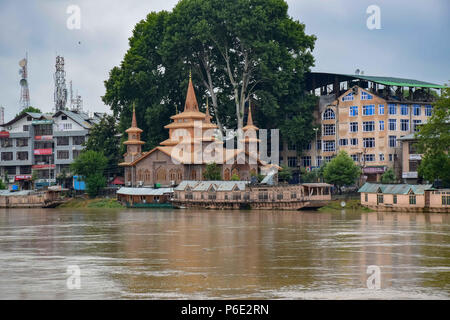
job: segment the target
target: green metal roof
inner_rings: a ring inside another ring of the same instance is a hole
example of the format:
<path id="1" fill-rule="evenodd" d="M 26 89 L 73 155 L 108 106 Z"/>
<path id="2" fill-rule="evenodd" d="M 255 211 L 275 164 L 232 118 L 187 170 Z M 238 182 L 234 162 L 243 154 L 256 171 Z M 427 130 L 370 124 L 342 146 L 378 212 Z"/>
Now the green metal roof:
<path id="1" fill-rule="evenodd" d="M 385 85 L 393 86 L 410 87 L 416 87 L 439 88 L 445 88 L 445 86 L 431 83 L 412 79 L 397 78 L 391 77 L 370 76 L 360 75 L 349 75 L 345 75 L 348 76 L 353 77 Z"/>
<path id="2" fill-rule="evenodd" d="M 383 184 L 369 183 L 365 183 L 357 192 L 364 193 L 378 193 L 379 189 L 383 194 L 408 194 L 410 190 L 415 194 L 424 194 L 424 191 L 430 189 L 432 186 L 432 184 L 419 185 L 409 184 Z"/>

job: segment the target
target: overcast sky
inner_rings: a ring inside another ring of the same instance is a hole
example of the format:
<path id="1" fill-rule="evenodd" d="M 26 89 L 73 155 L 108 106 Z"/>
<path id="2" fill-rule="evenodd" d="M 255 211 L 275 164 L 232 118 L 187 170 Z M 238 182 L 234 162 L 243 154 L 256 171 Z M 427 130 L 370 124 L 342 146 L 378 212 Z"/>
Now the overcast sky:
<path id="1" fill-rule="evenodd" d="M 56 53 L 65 57 L 67 86 L 72 79 L 74 89 L 83 97 L 85 110 L 105 112 L 110 109 L 100 100 L 105 91 L 103 82 L 108 76 L 110 69 L 119 64 L 128 48 L 128 39 L 131 35 L 134 25 L 152 11 L 171 10 L 178 0 L 30 0 L 24 1 L 0 0 L 0 105 L 5 106 L 5 120 L 9 120 L 18 112 L 20 93 L 18 63 L 28 51 L 29 84 L 31 105 L 48 112 L 53 109 L 53 77 Z M 450 81 L 450 46 L 449 39 L 450 23 L 448 17 L 450 10 L 450 0 L 289 0 L 289 15 L 306 24 L 307 33 L 316 35 L 318 39 L 313 53 L 317 62 L 312 71 L 352 73 L 358 68 L 364 70 L 365 74 L 409 78 L 442 84 Z M 81 10 L 81 30 L 69 30 L 65 24 L 69 16 L 66 12 L 68 5 L 78 5 Z M 366 12 L 367 7 L 374 4 L 381 8 L 381 29 L 369 30 L 365 24 L 369 16 Z"/>

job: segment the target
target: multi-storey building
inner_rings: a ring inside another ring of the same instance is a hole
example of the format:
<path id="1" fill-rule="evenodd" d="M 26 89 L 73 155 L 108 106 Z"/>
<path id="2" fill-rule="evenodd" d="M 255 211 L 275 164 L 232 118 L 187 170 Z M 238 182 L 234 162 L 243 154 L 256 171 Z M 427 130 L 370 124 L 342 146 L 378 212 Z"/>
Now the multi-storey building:
<path id="1" fill-rule="evenodd" d="M 36 172 L 35 186 L 39 188 L 56 182 L 56 178 L 60 173 L 70 174 L 70 164 L 76 159 L 83 148 L 83 144 L 87 138 L 90 128 L 101 119 L 102 114 L 94 113 L 90 115 L 81 112 L 59 111 L 55 114 L 25 113 L 0 126 L 0 173 L 2 178 L 6 177 L 10 183 L 18 183 L 24 189 L 31 189 L 32 171 Z"/>
<path id="2" fill-rule="evenodd" d="M 316 123 L 320 129 L 316 131 L 315 137 L 305 150 L 296 150 L 296 146 L 284 142 L 280 156 L 280 162 L 299 171 L 299 167 L 312 168 L 321 166 L 323 162 L 329 161 L 341 150 L 345 150 L 362 169 L 368 181 L 378 181 L 387 168 L 394 168 L 398 177 L 402 177 L 402 164 L 400 144 L 398 138 L 413 133 L 418 125 L 425 123 L 432 113 L 432 103 L 436 98 L 437 94 L 430 90 L 444 88 L 443 86 L 415 80 L 357 75 L 348 75 L 324 73 L 309 73 L 307 81 L 308 89 L 319 95 L 319 102 L 315 112 Z"/>

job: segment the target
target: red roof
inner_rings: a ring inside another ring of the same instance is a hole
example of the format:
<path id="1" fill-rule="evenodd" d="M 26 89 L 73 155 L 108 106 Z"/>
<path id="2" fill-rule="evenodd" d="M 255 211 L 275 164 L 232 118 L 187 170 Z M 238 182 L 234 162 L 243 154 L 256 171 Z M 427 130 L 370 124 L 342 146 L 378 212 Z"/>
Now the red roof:
<path id="1" fill-rule="evenodd" d="M 124 177 L 117 177 L 113 180 L 112 184 L 117 185 L 122 185 L 126 184 L 124 182 Z"/>

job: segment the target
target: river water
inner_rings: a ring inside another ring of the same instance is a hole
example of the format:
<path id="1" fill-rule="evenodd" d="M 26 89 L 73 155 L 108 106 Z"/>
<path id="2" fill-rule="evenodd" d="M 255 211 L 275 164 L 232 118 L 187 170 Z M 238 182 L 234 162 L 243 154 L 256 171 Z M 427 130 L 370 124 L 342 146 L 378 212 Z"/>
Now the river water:
<path id="1" fill-rule="evenodd" d="M 450 299 L 450 214 L 379 213 L 362 213 L 343 211 L 338 213 L 261 211 L 165 210 L 95 209 L 0 209 L 0 299 L 436 299 Z M 368 265 L 379 269 L 380 288 L 368 287 Z M 80 276 L 68 274 L 68 270 L 80 270 Z"/>

